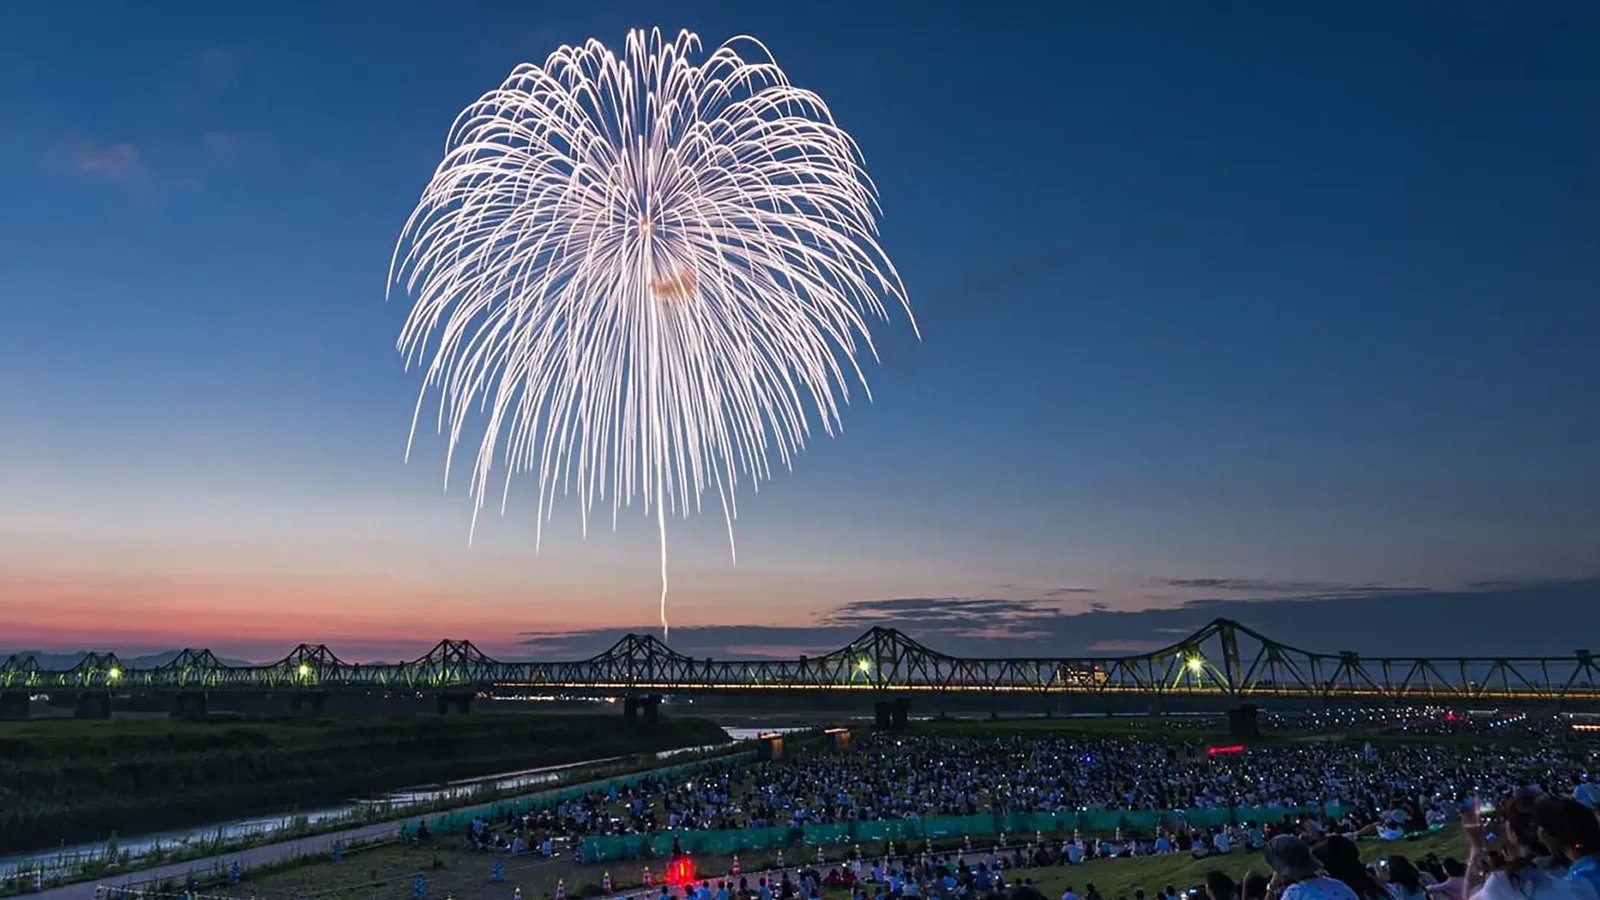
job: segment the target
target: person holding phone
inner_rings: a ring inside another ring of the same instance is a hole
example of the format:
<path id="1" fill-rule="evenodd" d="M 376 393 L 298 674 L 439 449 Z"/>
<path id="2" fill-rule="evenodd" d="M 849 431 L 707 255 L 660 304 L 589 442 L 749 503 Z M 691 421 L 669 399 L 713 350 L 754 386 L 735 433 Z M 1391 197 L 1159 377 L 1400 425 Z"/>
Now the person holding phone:
<path id="1" fill-rule="evenodd" d="M 1600 895 L 1600 820 L 1594 811 L 1575 799 L 1550 797 L 1542 799 L 1537 811 L 1541 836 L 1545 844 L 1568 864 L 1567 880 L 1585 882 Z"/>
<path id="2" fill-rule="evenodd" d="M 1460 823 L 1470 846 L 1467 880 L 1469 900 L 1596 900 L 1596 893 L 1588 883 L 1565 879 L 1563 871 L 1544 869 L 1536 863 L 1537 858 L 1552 855 L 1542 841 L 1537 818 L 1540 796 L 1529 792 L 1520 792 L 1508 798 L 1498 809 L 1475 801 L 1464 806 Z M 1503 850 L 1496 859 L 1489 853 L 1484 837 L 1485 818 L 1492 815 L 1498 822 Z"/>

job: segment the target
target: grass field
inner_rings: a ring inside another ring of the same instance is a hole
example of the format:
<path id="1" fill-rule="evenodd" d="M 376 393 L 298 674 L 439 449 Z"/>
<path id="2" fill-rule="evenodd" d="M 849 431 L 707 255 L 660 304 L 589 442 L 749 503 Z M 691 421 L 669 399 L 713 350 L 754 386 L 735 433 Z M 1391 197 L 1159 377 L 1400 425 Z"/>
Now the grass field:
<path id="1" fill-rule="evenodd" d="M 644 862 L 577 865 L 568 860 L 504 860 L 503 884 L 491 882 L 492 855 L 455 849 L 455 842 L 439 839 L 434 846 L 385 846 L 353 854 L 340 861 L 316 863 L 273 874 L 250 877 L 237 888 L 208 890 L 246 900 L 401 900 L 412 897 L 413 879 L 420 873 L 428 879 L 429 897 L 457 900 L 510 900 L 514 888 L 521 888 L 524 900 L 550 900 L 559 880 L 564 882 L 570 898 L 596 894 L 606 872 L 611 874 L 615 893 L 639 893 Z M 1108 900 L 1133 897 L 1136 889 L 1152 895 L 1168 885 L 1184 890 L 1203 882 L 1207 872 L 1218 868 L 1238 880 L 1250 869 L 1267 872 L 1260 853 L 1246 851 L 1200 860 L 1182 854 L 1134 859 L 1097 860 L 1077 866 L 1060 866 L 1014 871 L 1011 878 L 1030 877 L 1047 897 L 1059 897 L 1069 884 L 1081 893 L 1092 882 Z M 1398 842 L 1367 841 L 1360 844 L 1364 859 L 1375 860 L 1395 853 L 1415 859 L 1431 853 L 1465 859 L 1466 844 L 1454 828 L 1418 839 Z M 695 860 L 700 877 L 714 878 L 729 872 L 732 860 L 726 857 L 703 857 Z M 748 876 L 773 865 L 770 851 L 743 857 L 741 869 Z M 816 859 L 816 847 L 795 847 L 784 852 L 789 865 Z M 846 847 L 824 848 L 835 861 Z M 662 863 L 652 864 L 659 877 Z"/>
<path id="2" fill-rule="evenodd" d="M 210 823 L 270 811 L 312 808 L 405 787 L 534 767 L 716 743 L 727 740 L 720 727 L 699 719 L 663 719 L 654 727 L 626 724 L 620 716 L 534 714 L 454 717 L 304 717 L 273 720 L 178 721 L 42 721 L 9 723 L 0 728 L 0 851 L 25 850 Z"/>

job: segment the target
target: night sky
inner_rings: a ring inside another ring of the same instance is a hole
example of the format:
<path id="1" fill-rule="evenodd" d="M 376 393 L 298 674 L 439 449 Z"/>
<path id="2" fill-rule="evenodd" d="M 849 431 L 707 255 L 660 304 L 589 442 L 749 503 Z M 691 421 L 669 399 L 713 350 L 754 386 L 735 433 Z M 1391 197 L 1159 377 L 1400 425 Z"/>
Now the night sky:
<path id="1" fill-rule="evenodd" d="M 1600 7 L 1593 3 L 607 3 L 10 3 L 0 20 L 0 649 L 161 649 L 197 644 L 245 658 L 277 657 L 298 641 L 325 641 L 353 660 L 419 653 L 441 637 L 469 638 L 498 655 L 572 655 L 656 622 L 655 524 L 638 509 L 581 539 L 576 505 L 560 506 L 536 556 L 532 491 L 467 539 L 472 506 L 461 481 L 443 491 L 445 441 L 425 432 L 409 465 L 402 458 L 419 380 L 394 349 L 407 300 L 383 298 L 391 250 L 460 110 L 521 63 L 592 35 L 618 48 L 629 27 L 691 28 L 711 46 L 741 33 L 761 38 L 795 83 L 819 92 L 860 145 L 884 206 L 883 245 L 905 278 L 923 341 L 899 318 L 877 329 L 883 362 L 866 372 L 875 398 L 846 408 L 842 436 L 814 441 L 792 470 L 741 499 L 736 567 L 716 513 L 675 525 L 672 568 L 674 643 L 698 655 L 817 653 L 872 624 L 896 624 L 959 652 L 1135 652 L 1224 614 L 1310 648 L 1390 652 L 1567 652 L 1582 642 L 1562 620 L 1593 614 L 1600 547 Z"/>

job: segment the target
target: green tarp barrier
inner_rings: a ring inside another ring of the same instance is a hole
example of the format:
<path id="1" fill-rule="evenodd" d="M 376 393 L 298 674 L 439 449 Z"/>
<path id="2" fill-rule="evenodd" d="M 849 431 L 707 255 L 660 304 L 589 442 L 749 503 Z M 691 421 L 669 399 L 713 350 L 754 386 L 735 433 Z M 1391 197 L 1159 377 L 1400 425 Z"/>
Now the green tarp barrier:
<path id="1" fill-rule="evenodd" d="M 1091 834 L 1110 834 L 1119 828 L 1148 834 L 1158 827 L 1213 827 L 1233 821 L 1248 822 L 1278 821 L 1284 816 L 1316 812 L 1338 817 L 1347 809 L 1329 802 L 1325 807 L 1245 807 L 1198 810 L 1096 810 L 1062 813 L 1004 813 L 878 821 L 851 822 L 801 827 L 780 827 L 711 831 L 672 831 L 655 834 L 585 837 L 581 845 L 585 861 L 669 857 L 675 838 L 682 850 L 692 855 L 721 855 L 791 846 L 829 846 L 854 843 L 874 843 L 890 840 L 938 840 L 969 836 L 984 837 L 1005 833 L 1017 839 L 1031 840 L 1034 833 L 1061 834 L 1080 829 Z"/>
<path id="2" fill-rule="evenodd" d="M 756 755 L 753 750 L 741 753 L 666 767 L 651 769 L 612 778 L 539 791 L 519 797 L 498 800 L 437 814 L 421 816 L 433 834 L 449 834 L 466 831 L 471 822 L 478 817 L 497 818 L 513 812 L 519 815 L 532 809 L 547 807 L 597 791 L 606 791 L 613 787 L 622 788 L 648 778 L 672 777 L 689 774 L 710 768 L 739 766 L 753 761 Z M 407 822 L 402 830 L 410 834 L 416 830 L 415 822 Z"/>

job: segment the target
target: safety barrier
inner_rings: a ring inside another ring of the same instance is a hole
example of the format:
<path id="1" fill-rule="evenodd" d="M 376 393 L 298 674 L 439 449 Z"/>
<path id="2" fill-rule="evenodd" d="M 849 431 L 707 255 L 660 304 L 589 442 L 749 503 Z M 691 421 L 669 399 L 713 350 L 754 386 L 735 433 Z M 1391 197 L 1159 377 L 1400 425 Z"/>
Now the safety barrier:
<path id="1" fill-rule="evenodd" d="M 1346 809 L 1332 802 L 1321 807 L 1244 807 L 1191 810 L 1091 810 L 1055 813 L 999 813 L 874 821 L 858 821 L 798 827 L 773 827 L 736 830 L 672 831 L 653 834 L 584 837 L 581 846 L 585 861 L 667 857 L 677 848 L 692 855 L 720 855 L 793 846 L 828 846 L 850 843 L 872 843 L 890 840 L 938 840 L 968 836 L 1058 834 L 1080 829 L 1091 834 L 1109 834 L 1118 829 L 1149 834 L 1158 828 L 1213 827 L 1233 822 L 1276 822 L 1286 815 L 1313 813 L 1339 817 Z"/>
<path id="2" fill-rule="evenodd" d="M 543 791 L 515 798 L 498 800 L 422 817 L 432 834 L 448 834 L 464 832 L 475 818 L 500 818 L 509 813 L 522 814 L 532 809 L 547 807 L 594 792 L 626 787 L 651 778 L 671 778 L 717 768 L 733 768 L 755 760 L 754 750 L 719 757 L 646 770 L 626 775 Z M 417 822 L 407 822 L 401 828 L 402 833 L 413 834 L 417 829 Z"/>

